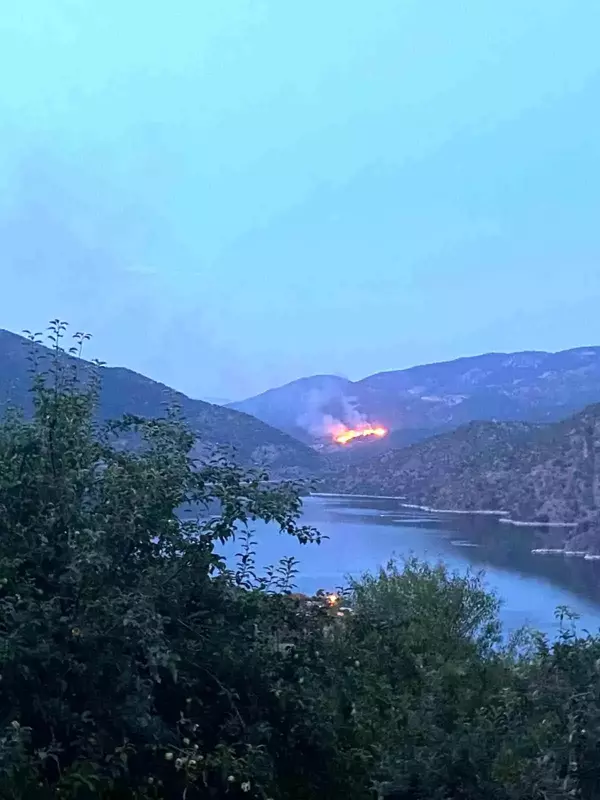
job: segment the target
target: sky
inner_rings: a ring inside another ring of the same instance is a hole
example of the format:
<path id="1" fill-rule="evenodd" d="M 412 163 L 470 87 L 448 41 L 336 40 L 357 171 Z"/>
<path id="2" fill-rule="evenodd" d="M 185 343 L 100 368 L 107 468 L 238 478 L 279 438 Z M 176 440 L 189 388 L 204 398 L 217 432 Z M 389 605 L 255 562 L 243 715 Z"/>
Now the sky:
<path id="1" fill-rule="evenodd" d="M 87 355 L 140 371 L 196 397 L 239 399 L 305 375 L 327 373 L 356 379 L 375 372 L 492 351 L 569 348 L 600 343 L 600 3 L 596 0 L 302 0 L 173 0 L 169 3 L 134 0 L 21 0 L 2 9 L 0 27 L 0 328 L 42 330 L 54 316 L 94 335 Z"/>

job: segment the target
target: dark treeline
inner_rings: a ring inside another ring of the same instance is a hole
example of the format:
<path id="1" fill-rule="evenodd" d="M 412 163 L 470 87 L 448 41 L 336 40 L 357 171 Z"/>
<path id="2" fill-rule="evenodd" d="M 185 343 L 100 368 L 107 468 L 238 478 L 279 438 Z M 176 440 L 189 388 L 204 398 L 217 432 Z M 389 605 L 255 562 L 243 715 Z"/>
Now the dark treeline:
<path id="1" fill-rule="evenodd" d="M 318 547 L 319 533 L 301 524 L 298 488 L 292 484 L 269 485 L 257 475 L 217 459 L 199 465 L 190 460 L 193 438 L 175 412 L 160 420 L 129 418 L 101 427 L 95 412 L 101 371 L 83 386 L 61 356 L 63 324 L 53 327 L 54 351 L 46 365 L 33 365 L 33 421 L 11 410 L 0 425 L 0 797 L 15 800 L 255 798 L 278 800 L 359 800 L 363 798 L 516 800 L 600 797 L 600 640 L 575 637 L 567 618 L 557 643 L 525 631 L 510 646 L 500 644 L 496 599 L 486 593 L 477 577 L 452 575 L 443 568 L 410 563 L 355 582 L 337 602 L 293 594 L 294 563 L 288 560 L 256 575 L 251 534 L 241 535 L 237 564 L 225 564 L 214 548 L 257 519 L 274 521 L 284 533 Z M 180 516 L 185 505 L 218 507 L 219 514 Z M 128 435 L 138 446 L 127 449 L 120 445 Z"/>

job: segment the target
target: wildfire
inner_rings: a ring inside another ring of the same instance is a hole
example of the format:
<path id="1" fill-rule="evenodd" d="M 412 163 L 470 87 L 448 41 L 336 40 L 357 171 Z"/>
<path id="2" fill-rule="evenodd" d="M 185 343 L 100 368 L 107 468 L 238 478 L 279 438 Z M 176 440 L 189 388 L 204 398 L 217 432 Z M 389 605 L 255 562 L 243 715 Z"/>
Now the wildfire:
<path id="1" fill-rule="evenodd" d="M 388 431 L 384 426 L 374 426 L 366 425 L 355 429 L 349 429 L 344 427 L 333 431 L 332 434 L 334 441 L 339 444 L 344 445 L 353 440 L 360 437 L 368 437 L 373 436 L 379 438 L 381 438 L 387 435 Z"/>

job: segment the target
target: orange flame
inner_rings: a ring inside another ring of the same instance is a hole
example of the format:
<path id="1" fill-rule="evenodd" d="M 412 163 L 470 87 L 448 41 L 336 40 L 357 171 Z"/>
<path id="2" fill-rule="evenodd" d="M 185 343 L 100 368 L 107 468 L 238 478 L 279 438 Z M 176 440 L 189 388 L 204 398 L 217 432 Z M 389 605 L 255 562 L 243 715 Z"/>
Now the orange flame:
<path id="1" fill-rule="evenodd" d="M 374 436 L 378 438 L 381 438 L 387 435 L 388 431 L 384 426 L 376 426 L 364 425 L 366 426 L 355 429 L 350 429 L 343 427 L 332 432 L 333 438 L 336 443 L 344 445 L 356 438 Z"/>

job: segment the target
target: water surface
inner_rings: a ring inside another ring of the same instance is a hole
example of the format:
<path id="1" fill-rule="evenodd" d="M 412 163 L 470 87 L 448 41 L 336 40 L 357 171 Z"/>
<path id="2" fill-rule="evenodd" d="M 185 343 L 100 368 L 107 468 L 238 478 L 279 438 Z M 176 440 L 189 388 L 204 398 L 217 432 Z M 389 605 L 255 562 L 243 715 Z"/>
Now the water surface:
<path id="1" fill-rule="evenodd" d="M 502 601 L 501 618 L 506 632 L 528 624 L 551 635 L 559 631 L 554 609 L 564 604 L 579 615 L 578 630 L 597 632 L 600 628 L 600 563 L 559 556 L 533 556 L 530 549 L 545 546 L 548 534 L 542 530 L 506 526 L 489 517 L 428 514 L 404 508 L 395 500 L 339 497 L 310 497 L 305 499 L 303 522 L 314 526 L 328 537 L 319 545 L 303 545 L 263 524 L 253 526 L 258 543 L 257 562 L 262 566 L 273 563 L 283 556 L 293 556 L 299 560 L 299 572 L 296 581 L 299 592 L 313 593 L 321 588 L 330 590 L 346 584 L 348 575 L 358 576 L 367 571 L 374 571 L 394 557 L 398 559 L 413 556 L 432 562 L 444 561 L 449 567 L 463 573 L 469 569 L 484 570 L 486 585 L 496 592 Z M 238 548 L 227 547 L 229 554 Z"/>

